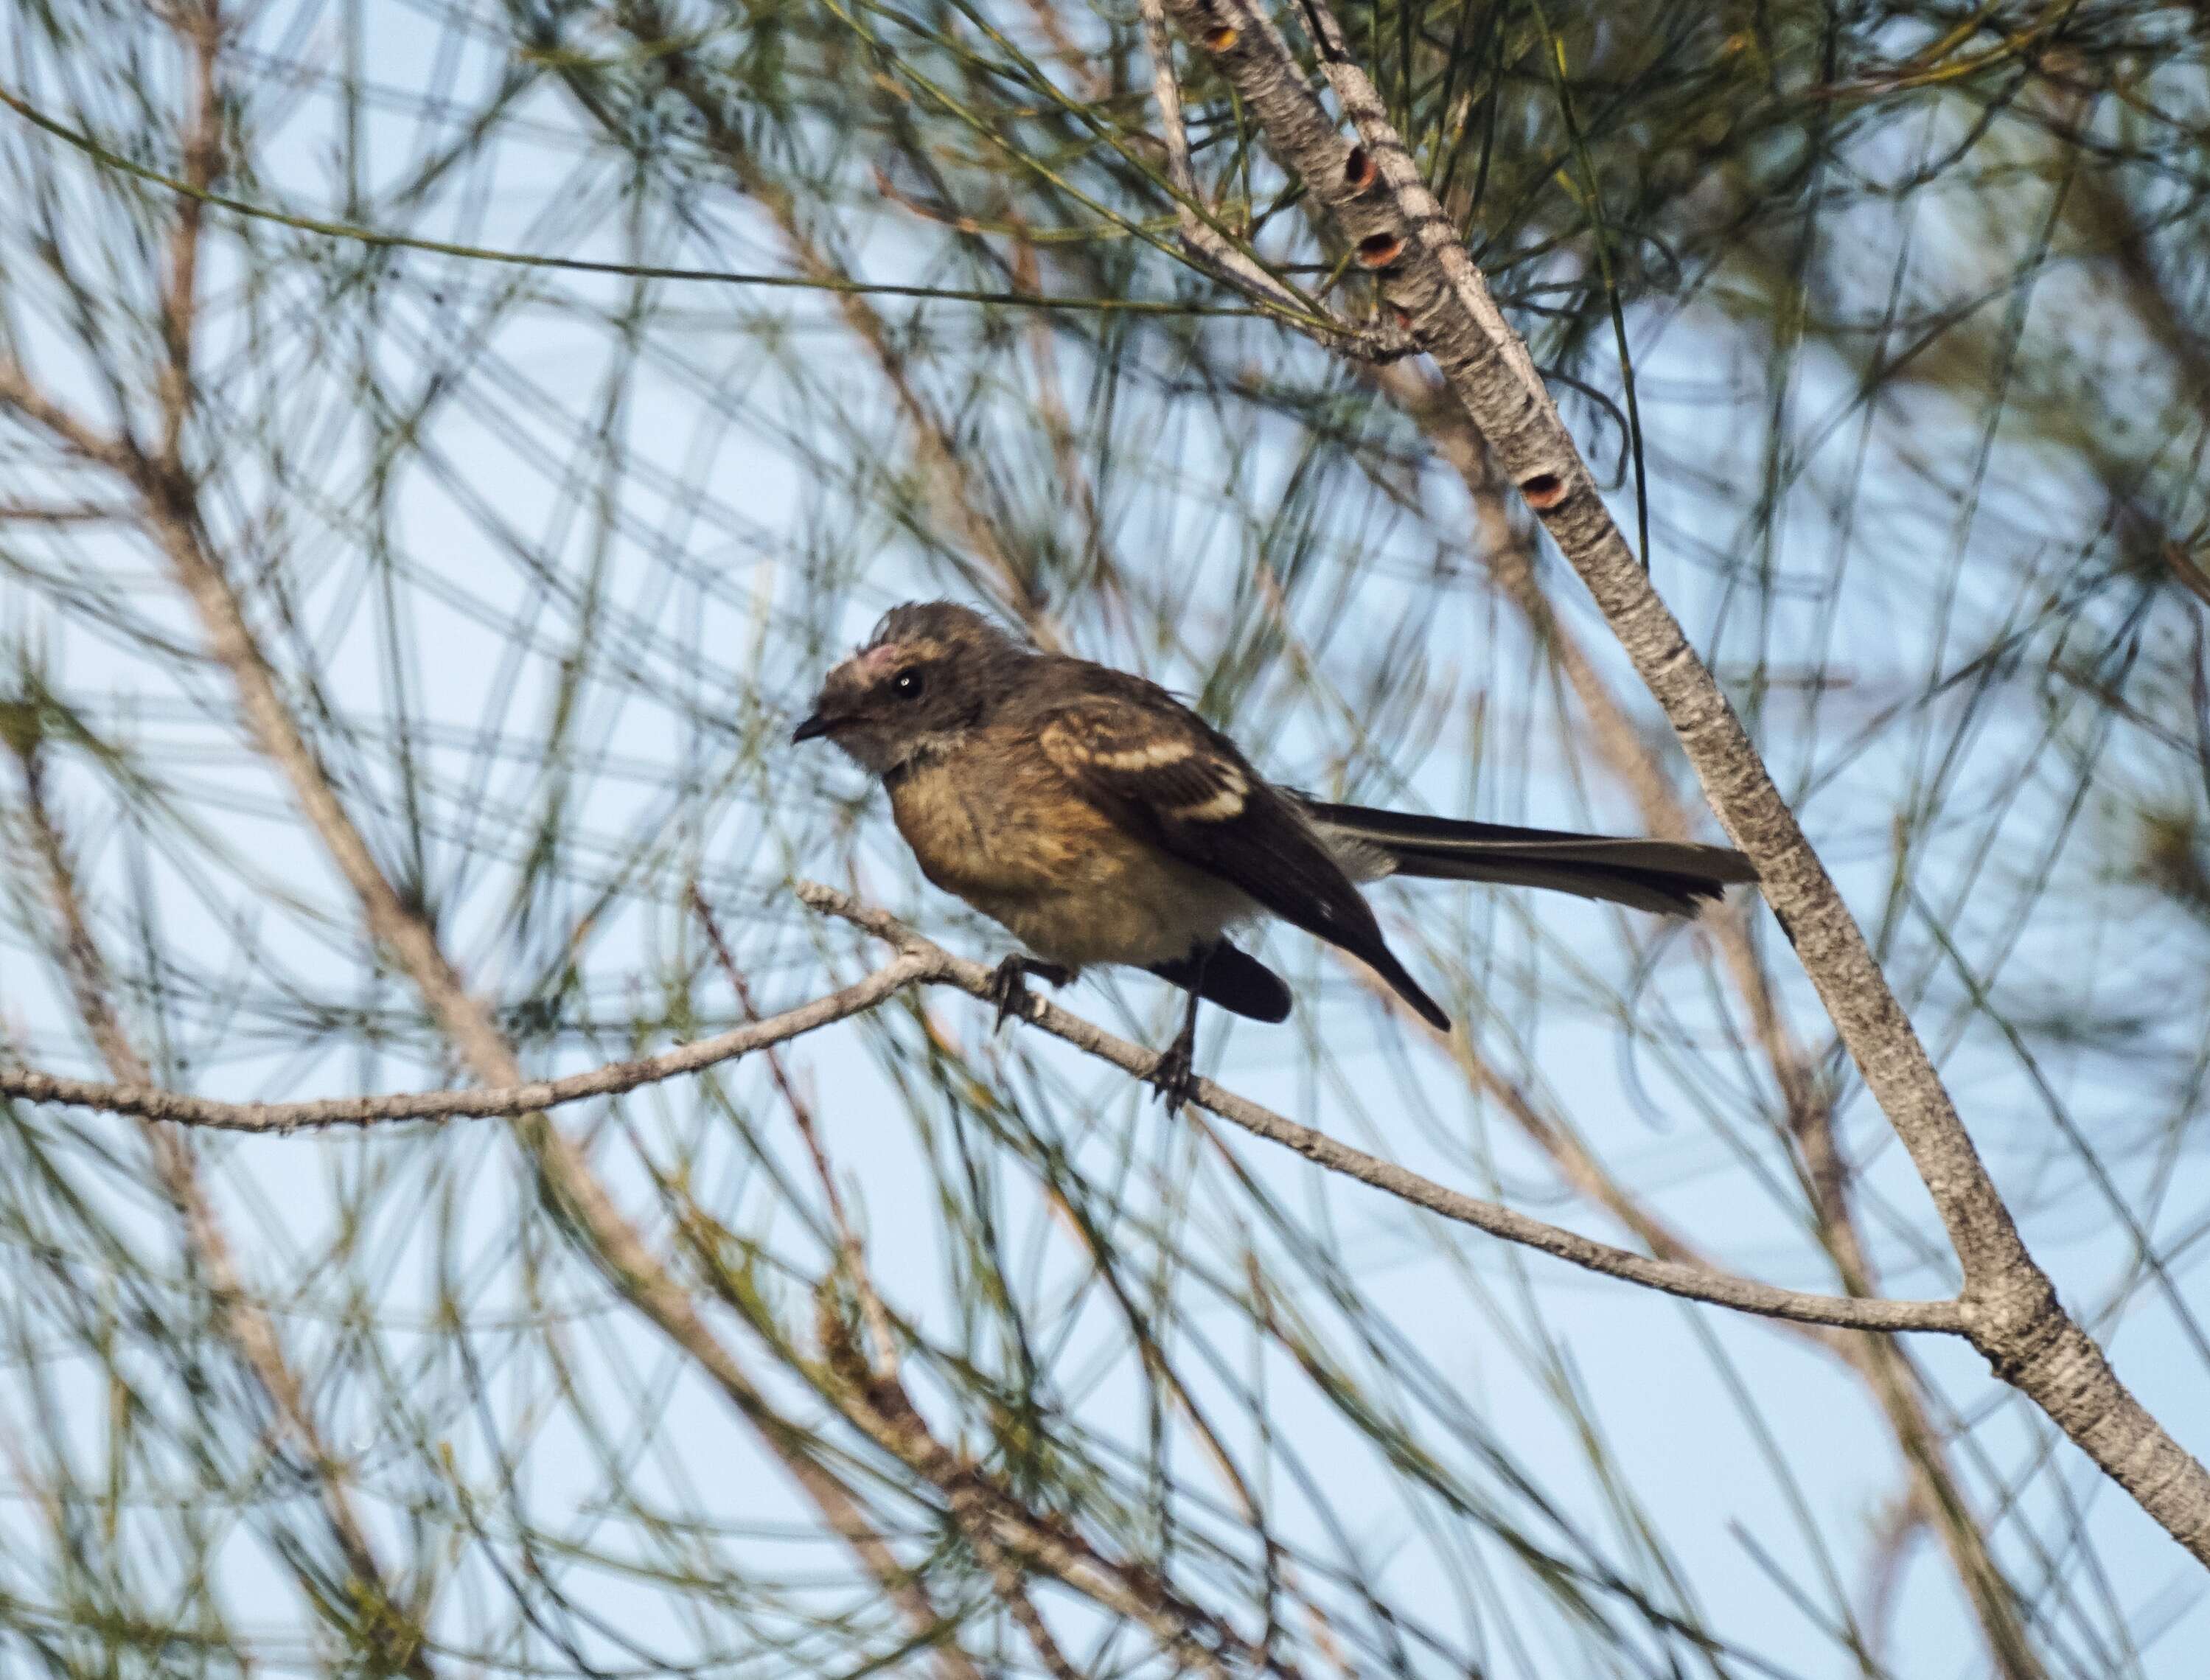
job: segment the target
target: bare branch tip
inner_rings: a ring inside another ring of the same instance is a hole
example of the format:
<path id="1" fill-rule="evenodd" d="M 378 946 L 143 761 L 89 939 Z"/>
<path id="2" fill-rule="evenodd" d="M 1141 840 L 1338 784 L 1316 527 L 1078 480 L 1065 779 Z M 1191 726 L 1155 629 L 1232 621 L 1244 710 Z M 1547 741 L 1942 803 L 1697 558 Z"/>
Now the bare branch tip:
<path id="1" fill-rule="evenodd" d="M 794 884 L 794 891 L 802 903 L 815 912 L 850 919 L 860 908 L 850 896 L 824 884 L 800 879 Z"/>
<path id="2" fill-rule="evenodd" d="M 794 891 L 802 903 L 815 913 L 839 918 L 891 945 L 904 958 L 926 959 L 927 971 L 933 975 L 949 971 L 944 966 L 952 961 L 947 953 L 888 913 L 866 904 L 847 893 L 819 883 L 801 879 L 794 883 Z"/>

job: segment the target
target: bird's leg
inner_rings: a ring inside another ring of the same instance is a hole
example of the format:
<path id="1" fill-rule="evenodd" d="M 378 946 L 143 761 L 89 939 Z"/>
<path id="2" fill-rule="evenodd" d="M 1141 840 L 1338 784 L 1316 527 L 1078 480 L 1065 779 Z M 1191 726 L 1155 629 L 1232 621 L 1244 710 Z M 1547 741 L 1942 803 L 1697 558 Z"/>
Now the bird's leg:
<path id="1" fill-rule="evenodd" d="M 1017 954 L 1006 956 L 995 968 L 987 996 L 996 1006 L 995 1031 L 1011 1015 L 1021 1012 L 1021 1005 L 1030 996 L 1025 980 L 1033 976 L 1055 987 L 1069 983 L 1074 977 L 1073 970 L 1064 966 Z"/>
<path id="2" fill-rule="evenodd" d="M 1157 1090 L 1159 1099 L 1172 1111 L 1192 1101 L 1194 1095 L 1195 1078 L 1193 1066 L 1196 1030 L 1205 970 L 1212 952 L 1211 945 L 1194 949 L 1190 958 L 1193 970 L 1188 980 L 1188 1001 L 1181 1028 L 1165 1052 L 1161 1055 L 1147 1079 Z"/>

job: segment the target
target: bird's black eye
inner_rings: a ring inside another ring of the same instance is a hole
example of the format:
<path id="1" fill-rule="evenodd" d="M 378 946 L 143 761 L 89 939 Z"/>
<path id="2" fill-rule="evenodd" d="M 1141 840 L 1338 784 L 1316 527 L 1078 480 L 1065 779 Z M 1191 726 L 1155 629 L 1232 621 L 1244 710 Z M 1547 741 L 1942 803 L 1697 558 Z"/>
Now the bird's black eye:
<path id="1" fill-rule="evenodd" d="M 898 673 L 893 679 L 891 686 L 892 690 L 899 698 L 909 700 L 916 699 L 922 694 L 926 685 L 921 673 L 918 669 L 909 668 Z"/>

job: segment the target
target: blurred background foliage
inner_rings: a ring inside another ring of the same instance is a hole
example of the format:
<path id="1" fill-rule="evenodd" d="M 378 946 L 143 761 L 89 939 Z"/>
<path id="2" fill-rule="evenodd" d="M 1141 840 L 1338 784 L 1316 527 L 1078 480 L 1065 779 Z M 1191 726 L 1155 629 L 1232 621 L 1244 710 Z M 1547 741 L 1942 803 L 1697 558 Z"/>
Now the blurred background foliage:
<path id="1" fill-rule="evenodd" d="M 1711 832 L 1691 783 L 1575 583 L 1490 484 L 1479 444 L 1419 367 L 1336 357 L 1187 257 L 1177 212 L 1353 317 L 1371 297 L 1198 50 L 1176 43 L 1196 192 L 1177 202 L 1139 10 L 1036 0 L 0 0 L 0 1031 L 24 1062 L 255 1099 L 487 1078 L 301 816 L 300 776 L 325 787 L 533 1074 L 657 1048 L 818 994 L 880 956 L 794 903 L 794 875 L 836 879 L 978 956 L 999 938 L 921 885 L 856 772 L 785 737 L 823 667 L 896 600 L 949 594 L 1178 687 L 1300 785 L 1511 821 Z M 528 1123 L 245 1142 L 24 1104 L 0 1109 L 0 1647 L 9 1674 L 807 1674 L 2195 1675 L 2210 1628 L 2201 1573 L 1959 1350 L 1809 1336 L 1581 1278 L 1155 1108 L 1125 1081 L 945 996 L 904 1000 L 765 1058 L 554 1118 L 653 1260 L 642 1278 Z M 1884 958 L 2039 1254 L 2153 1411 L 2202 1451 L 2205 1018 L 2210 1018 L 2210 518 L 2201 468 L 2210 392 L 2210 10 L 2195 4 L 1440 0 L 1344 7 L 1344 27 Z M 1204 1050 L 1228 1083 L 1423 1171 L 1611 1237 L 1808 1287 L 1932 1295 L 1953 1284 L 1931 1212 L 1755 904 L 1688 929 L 1588 906 L 1455 890 L 1378 895 L 1400 945 L 1470 1030 L 1444 1048 L 1301 938 L 1271 939 L 1302 1000 L 1288 1028 L 1208 1027 Z M 1061 1000 L 1158 1042 L 1172 1002 L 1149 982 L 1095 981 Z M 259 659 L 312 763 L 282 768 L 241 710 L 241 670 Z M 216 635 L 199 564 L 239 606 L 244 639 Z"/>

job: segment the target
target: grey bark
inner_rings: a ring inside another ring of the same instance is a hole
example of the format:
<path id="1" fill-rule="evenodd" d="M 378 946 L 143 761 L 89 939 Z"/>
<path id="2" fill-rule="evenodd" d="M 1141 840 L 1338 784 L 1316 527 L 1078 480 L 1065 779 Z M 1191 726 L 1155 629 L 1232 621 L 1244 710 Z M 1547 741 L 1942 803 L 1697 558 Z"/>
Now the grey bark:
<path id="1" fill-rule="evenodd" d="M 1523 341 L 1505 318 L 1322 0 L 1304 0 L 1323 74 L 1356 139 L 1345 138 L 1269 14 L 1246 0 L 1165 0 L 1174 21 L 1237 90 L 1277 163 L 1302 179 L 1362 263 L 1376 272 L 1383 297 L 1425 352 L 1586 588 L 1674 729 L 1723 825 L 1760 868 L 1765 894 L 1865 1082 L 1908 1151 L 1948 1235 L 1964 1275 L 1959 1302 L 1965 1332 L 1998 1377 L 2020 1389 L 2195 1556 L 2210 1565 L 2210 1471 L 2180 1445 L 2120 1381 L 2099 1349 L 2062 1309 L 2052 1283 L 2027 1250 L 1925 1049 L 1881 973 L 1860 930 L 1727 701 L 1610 515 Z"/>

